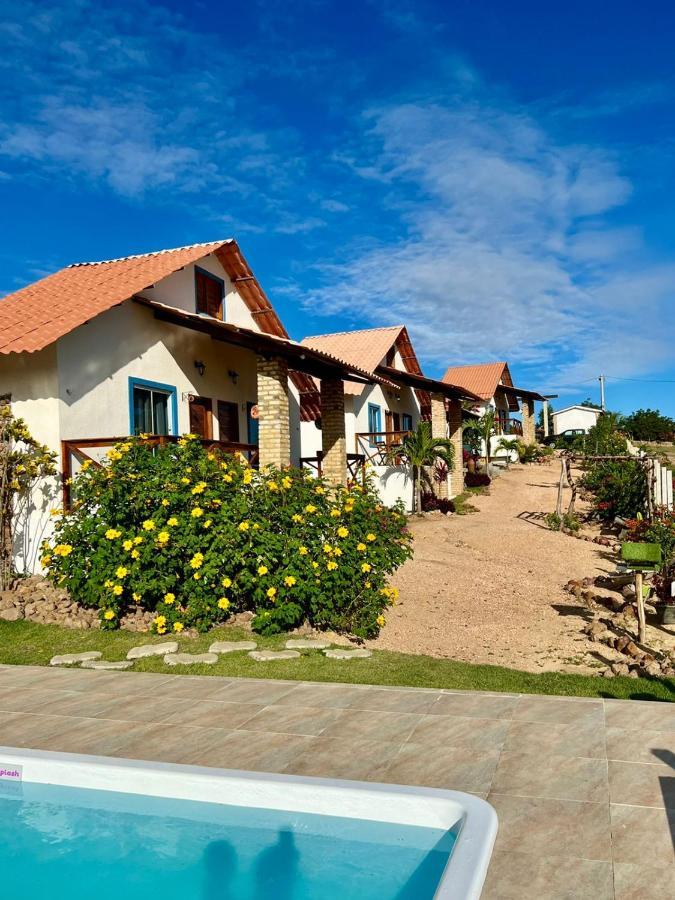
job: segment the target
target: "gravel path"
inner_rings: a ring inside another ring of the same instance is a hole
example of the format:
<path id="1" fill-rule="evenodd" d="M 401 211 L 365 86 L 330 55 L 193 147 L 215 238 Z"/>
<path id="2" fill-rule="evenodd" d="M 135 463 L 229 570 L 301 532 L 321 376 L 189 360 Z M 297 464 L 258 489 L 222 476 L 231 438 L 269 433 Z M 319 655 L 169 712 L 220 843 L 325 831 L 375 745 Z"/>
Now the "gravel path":
<path id="1" fill-rule="evenodd" d="M 554 510 L 559 470 L 557 463 L 538 466 L 514 467 L 494 481 L 489 495 L 478 496 L 474 504 L 480 512 L 461 516 L 435 516 L 410 520 L 415 539 L 415 557 L 401 568 L 392 581 L 401 590 L 398 604 L 387 615 L 387 624 L 377 640 L 369 642 L 373 647 L 504 666 L 531 671 L 597 671 L 597 660 L 589 654 L 599 652 L 601 645 L 590 643 L 581 632 L 583 608 L 562 588 L 568 580 L 607 573 L 615 568 L 606 548 L 550 531 L 541 520 L 541 515 Z"/>

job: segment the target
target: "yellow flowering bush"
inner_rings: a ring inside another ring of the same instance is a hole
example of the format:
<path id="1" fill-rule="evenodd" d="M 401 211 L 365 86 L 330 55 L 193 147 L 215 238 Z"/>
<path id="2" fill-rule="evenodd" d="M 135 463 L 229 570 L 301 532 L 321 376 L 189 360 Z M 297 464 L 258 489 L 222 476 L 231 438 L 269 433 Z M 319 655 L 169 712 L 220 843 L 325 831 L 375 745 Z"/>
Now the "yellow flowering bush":
<path id="1" fill-rule="evenodd" d="M 301 469 L 254 471 L 239 457 L 204 448 L 200 442 L 185 435 L 180 442 L 153 449 L 141 439 L 129 439 L 100 467 L 89 467 L 78 475 L 72 488 L 76 501 L 71 512 L 57 519 L 54 538 L 44 547 L 51 577 L 83 605 L 99 608 L 102 628 L 116 628 L 128 608 L 137 605 L 154 613 L 154 629 L 158 634 L 179 633 L 184 627 L 205 630 L 226 620 L 234 611 L 253 610 L 253 627 L 266 634 L 292 629 L 307 619 L 312 625 L 365 636 L 375 635 L 381 626 L 383 611 L 394 602 L 393 588 L 387 586 L 387 578 L 411 553 L 411 542 L 402 508 L 383 508 L 371 486 L 334 489 Z"/>

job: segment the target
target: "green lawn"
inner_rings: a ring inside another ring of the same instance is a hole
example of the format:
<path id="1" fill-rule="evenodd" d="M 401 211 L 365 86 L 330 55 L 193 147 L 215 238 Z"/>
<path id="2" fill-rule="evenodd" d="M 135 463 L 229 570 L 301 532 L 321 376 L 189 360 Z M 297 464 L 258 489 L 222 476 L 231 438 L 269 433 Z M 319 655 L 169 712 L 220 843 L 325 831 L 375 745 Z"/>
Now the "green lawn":
<path id="1" fill-rule="evenodd" d="M 217 664 L 174 668 L 165 666 L 161 658 L 138 661 L 134 668 L 143 671 L 271 678 L 457 689 L 660 700 L 675 700 L 675 679 L 661 680 L 593 677 L 552 673 L 534 674 L 493 666 L 477 665 L 416 655 L 377 650 L 371 659 L 340 661 L 326 659 L 319 651 L 309 651 L 296 660 L 262 663 L 252 660 L 244 652 L 222 656 Z M 136 644 L 161 641 L 167 638 L 121 632 L 80 631 L 22 621 L 12 623 L 0 621 L 0 664 L 47 665 L 53 655 L 86 650 L 101 650 L 106 660 L 124 659 L 128 649 Z M 222 628 L 196 638 L 179 638 L 180 649 L 189 652 L 204 652 L 213 640 L 249 639 L 251 635 L 237 628 Z M 286 638 L 280 636 L 273 638 L 257 638 L 259 647 L 280 648 Z"/>

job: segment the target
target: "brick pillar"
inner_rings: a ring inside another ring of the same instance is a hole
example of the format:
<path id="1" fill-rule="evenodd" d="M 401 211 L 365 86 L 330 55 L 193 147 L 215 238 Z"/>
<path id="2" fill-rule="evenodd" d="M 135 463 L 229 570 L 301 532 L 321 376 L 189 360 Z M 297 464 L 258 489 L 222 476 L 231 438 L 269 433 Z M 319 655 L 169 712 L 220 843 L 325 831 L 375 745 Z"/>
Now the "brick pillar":
<path id="1" fill-rule="evenodd" d="M 451 497 L 457 496 L 463 492 L 464 488 L 463 457 L 462 407 L 460 401 L 456 400 L 449 400 L 448 419 L 449 437 L 454 447 L 454 467 L 451 473 L 450 486 L 450 493 Z"/>
<path id="2" fill-rule="evenodd" d="M 322 460 L 322 474 L 330 482 L 334 484 L 347 484 L 347 465 L 345 423 L 344 384 L 341 379 L 330 378 L 322 378 L 321 383 L 321 418 L 323 459 Z"/>
<path id="3" fill-rule="evenodd" d="M 281 467 L 290 466 L 290 441 L 288 379 L 288 369 L 286 361 L 282 358 L 273 356 L 268 358 L 257 356 L 257 402 L 259 414 L 259 463 L 261 469 L 270 465 Z"/>
<path id="4" fill-rule="evenodd" d="M 526 444 L 531 444 L 535 442 L 535 431 L 534 402 L 532 399 L 522 399 L 522 415 L 523 439 Z"/>
<path id="5" fill-rule="evenodd" d="M 431 423 L 432 437 L 445 439 L 448 435 L 445 402 L 445 397 L 440 394 L 431 394 Z M 437 483 L 433 471 L 429 473 L 437 493 L 439 497 L 448 497 L 448 484 L 447 479 Z"/>

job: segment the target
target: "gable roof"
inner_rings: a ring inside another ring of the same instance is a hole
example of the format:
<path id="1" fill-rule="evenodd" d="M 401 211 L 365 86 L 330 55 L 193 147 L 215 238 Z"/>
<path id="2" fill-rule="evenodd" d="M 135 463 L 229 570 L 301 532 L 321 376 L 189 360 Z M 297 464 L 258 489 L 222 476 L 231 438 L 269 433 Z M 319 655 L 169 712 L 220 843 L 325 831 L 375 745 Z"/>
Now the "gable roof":
<path id="1" fill-rule="evenodd" d="M 187 265 L 214 253 L 235 285 L 262 331 L 284 337 L 288 335 L 234 240 L 226 239 L 110 260 L 70 265 L 0 300 L 0 353 L 34 352 L 42 349 L 98 315 L 123 302 Z"/>
<path id="2" fill-rule="evenodd" d="M 579 409 L 594 413 L 599 416 L 603 411 L 603 410 L 595 407 L 587 406 L 583 404 L 574 404 L 552 412 L 552 414 L 554 417 L 562 413 L 575 409 Z"/>
<path id="3" fill-rule="evenodd" d="M 508 386 L 513 385 L 508 366 L 506 362 L 495 362 L 491 363 L 450 367 L 446 371 L 442 380 L 447 383 L 467 389 L 485 401 L 493 397 L 501 381 Z"/>

